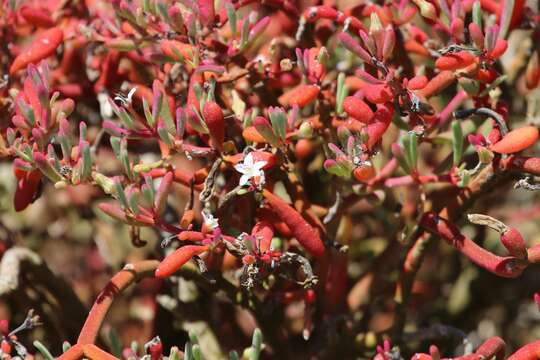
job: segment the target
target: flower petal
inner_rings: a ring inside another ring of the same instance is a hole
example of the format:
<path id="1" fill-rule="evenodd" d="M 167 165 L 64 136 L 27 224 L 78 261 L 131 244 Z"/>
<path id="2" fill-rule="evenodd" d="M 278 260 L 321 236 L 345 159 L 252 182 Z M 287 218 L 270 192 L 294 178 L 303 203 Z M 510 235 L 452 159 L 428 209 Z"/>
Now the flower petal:
<path id="1" fill-rule="evenodd" d="M 247 175 L 242 175 L 240 179 L 239 184 L 240 186 L 244 186 L 250 183 L 251 176 Z"/>

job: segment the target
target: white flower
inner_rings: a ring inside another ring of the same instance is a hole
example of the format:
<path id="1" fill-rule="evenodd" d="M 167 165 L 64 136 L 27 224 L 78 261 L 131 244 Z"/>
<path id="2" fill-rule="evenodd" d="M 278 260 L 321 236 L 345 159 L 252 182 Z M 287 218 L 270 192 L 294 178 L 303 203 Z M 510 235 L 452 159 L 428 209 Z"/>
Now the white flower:
<path id="1" fill-rule="evenodd" d="M 220 226 L 219 225 L 218 219 L 214 218 L 212 214 L 209 212 L 203 209 L 202 214 L 204 221 L 204 223 L 206 227 L 213 230 L 214 229 Z"/>
<path id="2" fill-rule="evenodd" d="M 132 100 L 132 98 L 137 89 L 137 88 L 135 85 L 129 92 L 127 96 L 122 95 L 124 94 L 118 93 L 117 93 L 114 99 L 115 100 L 121 102 L 124 106 L 128 106 L 131 104 Z"/>
<path id="3" fill-rule="evenodd" d="M 97 95 L 97 99 L 99 103 L 101 116 L 104 118 L 108 118 L 112 117 L 113 113 L 113 110 L 111 105 L 109 102 L 108 98 L 108 94 L 105 92 L 101 92 Z"/>
<path id="4" fill-rule="evenodd" d="M 265 161 L 260 161 L 254 162 L 252 153 L 250 153 L 244 157 L 243 162 L 235 165 L 235 169 L 242 174 L 238 185 L 242 186 L 249 185 L 251 179 L 259 177 L 259 184 L 264 184 L 265 178 L 264 171 L 261 169 L 268 163 Z"/>

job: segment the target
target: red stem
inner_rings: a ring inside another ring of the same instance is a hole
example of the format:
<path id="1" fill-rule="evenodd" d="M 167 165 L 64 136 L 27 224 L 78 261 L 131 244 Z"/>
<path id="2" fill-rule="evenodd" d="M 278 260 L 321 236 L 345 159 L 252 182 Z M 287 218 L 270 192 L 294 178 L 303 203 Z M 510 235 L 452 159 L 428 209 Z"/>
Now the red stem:
<path id="1" fill-rule="evenodd" d="M 443 126 L 450 118 L 452 113 L 460 106 L 462 102 L 466 100 L 468 97 L 467 93 L 461 89 L 454 97 L 445 107 L 439 114 L 438 118 L 439 124 L 439 126 Z"/>
<path id="2" fill-rule="evenodd" d="M 424 215 L 421 221 L 421 226 L 425 228 L 428 232 L 441 237 L 478 265 L 499 276 L 509 278 L 514 278 L 519 276 L 528 264 L 514 257 L 500 257 L 486 250 L 479 246 L 470 239 L 460 233 L 459 229 L 447 220 L 432 212 Z"/>
<path id="3" fill-rule="evenodd" d="M 87 318 L 80 333 L 77 343 L 82 345 L 94 343 L 106 315 L 116 295 L 120 293 L 125 289 L 139 277 L 148 275 L 152 276 L 160 262 L 153 260 L 147 260 L 131 264 L 127 264 L 124 268 L 113 277 L 98 296 L 92 308 L 89 313 Z"/>
<path id="4" fill-rule="evenodd" d="M 531 247 L 527 249 L 527 260 L 531 263 L 536 263 L 540 262 L 540 244 Z"/>
<path id="5" fill-rule="evenodd" d="M 499 337 L 491 337 L 484 342 L 476 351 L 476 354 L 479 355 L 485 359 L 491 359 L 494 355 L 496 360 L 504 360 L 505 354 L 506 345 L 504 341 Z"/>
<path id="6" fill-rule="evenodd" d="M 56 359 L 59 360 L 77 360 L 82 358 L 83 356 L 83 345 L 77 344 L 73 346 L 68 350 Z"/>
<path id="7" fill-rule="evenodd" d="M 391 188 L 401 186 L 411 185 L 416 183 L 423 184 L 438 182 L 448 182 L 453 183 L 451 176 L 448 174 L 440 175 L 436 175 L 432 174 L 430 175 L 421 175 L 416 177 L 416 180 L 412 175 L 407 175 L 399 177 L 391 178 L 385 180 L 384 185 Z"/>
<path id="8" fill-rule="evenodd" d="M 85 357 L 91 360 L 118 360 L 118 358 L 101 349 L 97 346 L 93 344 L 88 344 L 83 346 L 83 351 L 84 357 Z"/>
<path id="9" fill-rule="evenodd" d="M 535 175 L 540 175 L 540 158 L 532 157 L 511 156 L 501 160 L 500 167 L 504 170 L 523 172 Z"/>
<path id="10" fill-rule="evenodd" d="M 509 356 L 507 360 L 535 360 L 540 358 L 540 340 L 536 341 L 528 344 L 517 350 L 516 352 Z"/>

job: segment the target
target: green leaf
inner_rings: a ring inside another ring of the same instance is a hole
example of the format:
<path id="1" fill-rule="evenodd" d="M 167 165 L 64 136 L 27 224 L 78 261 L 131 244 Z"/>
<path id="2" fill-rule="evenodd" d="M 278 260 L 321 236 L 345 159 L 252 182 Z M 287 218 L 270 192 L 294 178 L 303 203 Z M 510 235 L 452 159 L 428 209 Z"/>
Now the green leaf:
<path id="1" fill-rule="evenodd" d="M 192 344 L 198 344 L 199 342 L 197 334 L 193 331 L 189 331 L 188 335 Z"/>
<path id="2" fill-rule="evenodd" d="M 129 209 L 129 205 L 123 188 L 121 183 L 119 182 L 115 182 L 115 191 L 117 198 L 120 202 L 123 208 L 125 209 Z"/>
<path id="3" fill-rule="evenodd" d="M 83 122 L 81 122 L 79 128 L 80 132 L 79 136 L 81 140 L 86 140 L 87 138 L 88 133 L 87 129 L 87 125 Z"/>
<path id="4" fill-rule="evenodd" d="M 196 344 L 192 346 L 193 356 L 194 360 L 202 360 L 202 355 L 200 347 L 198 344 Z"/>
<path id="5" fill-rule="evenodd" d="M 170 349 L 169 360 L 180 360 L 179 351 L 180 350 L 176 347 L 173 347 Z"/>
<path id="6" fill-rule="evenodd" d="M 109 99 L 112 108 L 115 113 L 119 118 L 122 123 L 128 128 L 130 129 L 134 129 L 135 127 L 133 119 L 131 117 L 127 111 L 123 108 L 119 108 L 113 101 Z"/>
<path id="7" fill-rule="evenodd" d="M 511 22 L 515 3 L 515 0 L 503 0 L 502 3 L 503 4 L 502 15 L 500 23 L 500 28 L 498 36 L 499 39 L 505 39 L 510 27 Z"/>
<path id="8" fill-rule="evenodd" d="M 438 136 L 437 136 L 430 138 L 430 143 L 437 145 L 444 146 L 451 146 L 452 144 L 452 139 L 442 135 Z"/>
<path id="9" fill-rule="evenodd" d="M 241 39 L 239 49 L 241 50 L 245 48 L 246 45 L 247 47 L 249 32 L 249 19 L 248 17 L 244 18 L 244 19 L 241 31 Z"/>
<path id="10" fill-rule="evenodd" d="M 349 179 L 353 170 L 352 164 L 348 161 L 334 161 L 330 166 L 327 160 L 324 167 L 326 171 L 332 174 L 342 178 Z"/>
<path id="11" fill-rule="evenodd" d="M 232 37 L 235 38 L 237 34 L 237 19 L 236 12 L 233 5 L 230 3 L 226 3 L 226 7 L 227 15 L 231 30 L 232 34 Z"/>
<path id="12" fill-rule="evenodd" d="M 411 173 L 411 169 L 403 156 L 397 156 L 396 158 L 400 166 L 404 171 L 404 172 L 408 174 Z"/>
<path id="13" fill-rule="evenodd" d="M 81 181 L 81 173 L 80 164 L 77 166 L 73 167 L 71 173 L 71 177 L 70 181 L 74 184 L 79 184 Z"/>
<path id="14" fill-rule="evenodd" d="M 160 126 L 159 125 L 157 131 L 160 138 L 167 146 L 169 148 L 174 148 L 174 145 L 170 135 L 168 131 L 164 127 Z"/>
<path id="15" fill-rule="evenodd" d="M 22 146 L 22 150 L 21 148 L 16 148 L 16 152 L 18 156 L 29 162 L 33 162 L 33 155 L 32 148 L 26 144 L 23 144 Z"/>
<path id="16" fill-rule="evenodd" d="M 84 180 L 89 179 L 91 175 L 92 167 L 92 161 L 90 148 L 87 143 L 82 149 L 82 156 L 81 175 L 81 179 Z"/>
<path id="17" fill-rule="evenodd" d="M 403 138 L 404 155 L 406 163 L 411 170 L 416 169 L 417 161 L 418 134 L 412 132 L 408 132 Z"/>
<path id="18" fill-rule="evenodd" d="M 188 122 L 193 128 L 196 131 L 200 133 L 206 134 L 210 133 L 205 122 L 198 110 L 193 105 L 192 110 L 195 115 L 196 116 L 191 116 L 191 114 L 188 114 L 187 118 Z"/>
<path id="19" fill-rule="evenodd" d="M 25 118 L 31 126 L 31 127 L 35 126 L 35 114 L 32 108 L 21 98 L 20 99 L 19 97 L 18 102 L 19 107 Z"/>
<path id="20" fill-rule="evenodd" d="M 279 147 L 280 145 L 280 140 L 279 142 L 280 137 L 276 134 L 272 124 L 268 124 L 268 122 L 264 123 L 266 124 L 254 123 L 255 128 L 260 135 L 262 135 L 265 140 L 273 146 L 275 147 Z"/>
<path id="21" fill-rule="evenodd" d="M 269 112 L 269 115 L 272 126 L 273 131 L 282 141 L 286 141 L 286 134 L 287 118 L 283 110 L 278 108 L 275 108 Z"/>
<path id="22" fill-rule="evenodd" d="M 115 190 L 115 184 L 114 180 L 100 173 L 96 172 L 95 171 L 92 175 L 94 180 L 97 185 L 101 187 L 103 191 L 107 194 L 113 194 Z"/>
<path id="23" fill-rule="evenodd" d="M 175 134 L 176 130 L 175 122 L 172 116 L 168 102 L 167 97 L 163 97 L 162 101 L 161 112 L 161 116 L 163 119 L 165 127 L 170 134 Z"/>
<path id="24" fill-rule="evenodd" d="M 193 354 L 192 346 L 190 342 L 186 342 L 184 350 L 184 360 L 195 360 Z"/>
<path id="25" fill-rule="evenodd" d="M 161 1 L 157 3 L 157 9 L 160 15 L 165 22 L 170 23 L 171 21 L 167 11 L 168 6 L 163 1 L 162 3 Z"/>
<path id="26" fill-rule="evenodd" d="M 153 86 L 153 90 L 152 111 L 152 115 L 155 120 L 157 120 L 161 113 L 162 108 L 163 104 L 163 97 L 164 99 L 163 93 L 160 89 L 156 89 L 156 83 L 154 83 Z"/>
<path id="27" fill-rule="evenodd" d="M 139 202 L 140 196 L 138 192 L 133 192 L 129 198 L 129 207 L 131 210 L 135 215 L 139 214 Z"/>
<path id="28" fill-rule="evenodd" d="M 155 124 L 156 120 L 153 116 L 148 103 L 144 97 L 143 99 L 143 108 L 146 120 L 149 125 L 153 128 Z"/>
<path id="29" fill-rule="evenodd" d="M 145 207 L 152 207 L 154 203 L 155 200 L 153 191 L 145 184 L 141 187 L 142 201 L 142 205 Z"/>
<path id="30" fill-rule="evenodd" d="M 252 350 L 250 354 L 250 360 L 259 360 L 261 350 L 262 342 L 262 334 L 261 330 L 257 328 L 254 332 L 253 334 L 252 343 Z"/>
<path id="31" fill-rule="evenodd" d="M 453 150 L 453 164 L 457 167 L 461 161 L 463 153 L 463 149 L 464 139 L 463 132 L 461 127 L 461 123 L 456 120 L 452 122 L 452 126 L 453 144 L 452 142 Z"/>
<path id="32" fill-rule="evenodd" d="M 469 171 L 465 170 L 459 174 L 460 176 L 460 180 L 458 184 L 459 187 L 463 188 L 467 187 L 470 181 L 470 175 Z"/>
<path id="33" fill-rule="evenodd" d="M 336 105 L 336 114 L 339 115 L 343 113 L 343 102 L 345 98 L 348 94 L 348 89 L 345 84 L 345 74 L 341 72 L 338 76 L 337 81 Z"/>
<path id="34" fill-rule="evenodd" d="M 55 359 L 49 351 L 45 346 L 44 344 L 37 340 L 36 339 L 33 343 L 34 347 L 39 351 L 46 360 L 53 360 Z"/>
<path id="35" fill-rule="evenodd" d="M 193 89 L 194 92 L 198 103 L 199 103 L 199 108 L 202 110 L 204 107 L 206 99 L 205 98 L 204 94 L 203 89 L 200 85 L 201 84 L 194 84 Z"/>
<path id="36" fill-rule="evenodd" d="M 151 12 L 151 6 L 150 1 L 152 0 L 143 0 L 142 5 L 143 11 L 146 12 Z"/>
<path id="37" fill-rule="evenodd" d="M 121 146 L 121 139 L 117 137 L 110 137 L 110 143 L 116 158 L 120 158 Z"/>
<path id="38" fill-rule="evenodd" d="M 148 186 L 149 190 L 150 192 L 151 190 L 152 198 L 156 197 L 155 196 L 154 179 L 150 176 L 145 176 L 144 181 L 145 179 L 145 184 Z"/>
<path id="39" fill-rule="evenodd" d="M 64 180 L 63 176 L 50 164 L 49 159 L 45 158 L 39 161 L 35 161 L 36 165 L 45 176 L 50 180 L 55 183 L 59 181 Z"/>
<path id="40" fill-rule="evenodd" d="M 58 157 L 53 147 L 49 146 L 47 149 L 47 156 L 51 161 L 52 159 L 53 166 L 56 171 L 59 172 L 61 171 L 61 165 Z"/>
<path id="41" fill-rule="evenodd" d="M 125 138 L 119 139 L 118 143 L 114 145 L 113 144 L 113 138 L 111 138 L 111 145 L 112 145 L 117 147 L 115 151 L 115 154 L 122 165 L 125 173 L 131 181 L 133 178 L 133 173 L 131 165 L 129 160 L 129 156 L 127 148 L 127 141 Z M 114 138 L 115 140 L 119 138 Z"/>
<path id="42" fill-rule="evenodd" d="M 109 334 L 110 347 L 112 351 L 112 354 L 119 358 L 123 357 L 122 356 L 122 346 L 116 330 L 112 328 L 110 329 L 108 336 Z"/>
<path id="43" fill-rule="evenodd" d="M 216 82 L 215 78 L 212 77 L 208 82 L 209 86 L 207 88 L 207 102 L 215 102 L 215 92 Z"/>
<path id="44" fill-rule="evenodd" d="M 151 163 L 144 163 L 140 162 L 139 164 L 133 166 L 133 168 L 134 172 L 139 173 L 145 173 L 157 168 L 161 167 L 163 164 L 163 160 L 159 160 Z"/>
<path id="45" fill-rule="evenodd" d="M 481 30 L 482 28 L 482 11 L 480 1 L 475 1 L 473 4 L 472 15 L 474 24 L 475 23 Z"/>

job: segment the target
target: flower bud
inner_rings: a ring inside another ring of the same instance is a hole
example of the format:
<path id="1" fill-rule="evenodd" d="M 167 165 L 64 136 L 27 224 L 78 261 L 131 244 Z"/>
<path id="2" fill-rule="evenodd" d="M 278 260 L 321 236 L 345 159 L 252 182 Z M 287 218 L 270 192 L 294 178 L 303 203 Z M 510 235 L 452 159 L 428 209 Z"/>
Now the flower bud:
<path id="1" fill-rule="evenodd" d="M 527 250 L 524 239 L 517 229 L 509 226 L 508 230 L 503 233 L 501 237 L 501 241 L 504 246 L 510 254 L 518 258 L 523 259 L 527 259 Z"/>
<path id="2" fill-rule="evenodd" d="M 480 163 L 485 164 L 487 164 L 486 165 L 491 163 L 494 157 L 494 154 L 488 149 L 484 147 L 480 147 L 477 151 L 479 158 Z"/>

